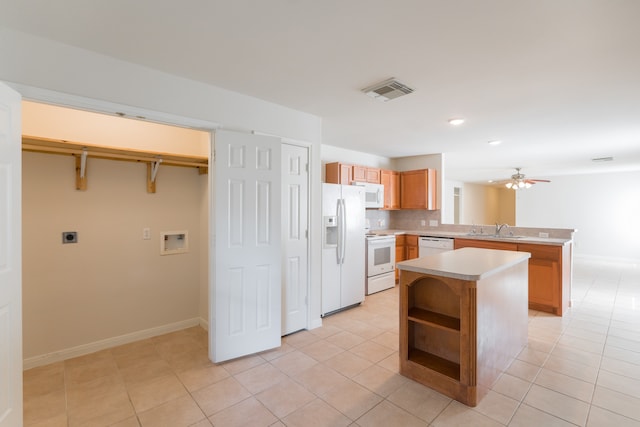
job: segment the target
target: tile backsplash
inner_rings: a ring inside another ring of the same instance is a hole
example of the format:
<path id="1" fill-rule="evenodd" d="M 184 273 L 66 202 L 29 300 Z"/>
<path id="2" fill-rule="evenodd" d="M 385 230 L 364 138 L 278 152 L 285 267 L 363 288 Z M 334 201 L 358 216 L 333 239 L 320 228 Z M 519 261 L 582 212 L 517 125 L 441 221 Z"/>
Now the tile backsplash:
<path id="1" fill-rule="evenodd" d="M 428 228 L 430 220 L 436 220 L 440 226 L 440 210 L 399 210 L 392 213 L 389 228 L 396 229 L 418 230 Z M 425 225 L 421 225 L 423 220 Z"/>
<path id="2" fill-rule="evenodd" d="M 390 216 L 391 211 L 374 209 L 366 209 L 366 218 L 367 226 L 365 226 L 371 230 L 389 229 L 391 220 L 390 221 Z"/>
<path id="3" fill-rule="evenodd" d="M 368 222 L 370 230 L 391 229 L 417 230 L 427 228 L 430 220 L 440 221 L 440 211 L 416 210 L 394 210 L 390 211 L 386 210 L 366 209 L 366 218 Z M 423 226 L 421 221 L 425 221 L 425 226 Z"/>

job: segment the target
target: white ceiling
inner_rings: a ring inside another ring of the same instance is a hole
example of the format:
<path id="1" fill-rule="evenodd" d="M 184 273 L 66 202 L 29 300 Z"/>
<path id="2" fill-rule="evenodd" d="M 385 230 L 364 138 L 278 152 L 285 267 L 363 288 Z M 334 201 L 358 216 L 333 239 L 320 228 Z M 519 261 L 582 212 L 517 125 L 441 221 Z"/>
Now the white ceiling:
<path id="1" fill-rule="evenodd" d="M 470 181 L 507 178 L 519 166 L 529 178 L 551 178 L 556 175 L 640 169 L 640 0 L 231 0 L 116 0 L 102 1 L 70 0 L 0 0 L 0 25 L 33 34 L 253 96 L 323 117 L 324 143 L 391 157 L 445 152 L 448 178 Z M 384 103 L 365 96 L 360 89 L 392 76 L 416 90 L 413 94 Z M 452 128 L 446 119 L 464 116 L 466 124 Z M 596 164 L 589 159 L 613 155 L 615 161 Z M 488 146 L 488 140 L 503 140 L 500 146 Z"/>

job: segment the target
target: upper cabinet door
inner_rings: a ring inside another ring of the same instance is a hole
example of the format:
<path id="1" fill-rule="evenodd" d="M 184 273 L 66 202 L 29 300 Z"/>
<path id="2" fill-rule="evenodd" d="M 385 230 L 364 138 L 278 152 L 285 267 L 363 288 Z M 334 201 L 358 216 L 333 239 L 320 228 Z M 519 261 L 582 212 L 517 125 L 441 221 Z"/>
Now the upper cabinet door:
<path id="1" fill-rule="evenodd" d="M 0 296 L 0 427 L 21 426 L 23 422 L 22 365 L 22 346 L 21 257 L 21 120 L 20 95 L 5 85 L 0 83 Z"/>
<path id="2" fill-rule="evenodd" d="M 367 178 L 367 168 L 363 166 L 355 165 L 352 167 L 352 171 L 353 181 L 358 182 L 366 182 Z"/>
<path id="3" fill-rule="evenodd" d="M 380 178 L 380 174 L 381 170 L 377 168 L 366 168 L 366 182 L 371 183 L 379 184 L 381 183 Z"/>
<path id="4" fill-rule="evenodd" d="M 400 209 L 400 175 L 398 172 L 390 170 L 380 170 L 380 182 L 384 187 L 384 209 Z"/>
<path id="5" fill-rule="evenodd" d="M 351 185 L 353 180 L 352 165 L 336 162 L 331 163 L 327 163 L 325 166 L 325 182 L 329 183 L 347 185 Z"/>
<path id="6" fill-rule="evenodd" d="M 435 169 L 424 169 L 401 172 L 401 209 L 420 209 L 433 210 L 438 209 L 436 193 L 437 185 Z"/>
<path id="7" fill-rule="evenodd" d="M 211 263 L 214 267 L 214 272 L 210 310 L 210 358 L 216 363 L 280 346 L 281 328 L 281 141 L 277 138 L 223 131 L 216 131 L 215 136 L 215 191 L 212 195 L 215 215 L 212 219 L 215 231 L 215 249 Z"/>

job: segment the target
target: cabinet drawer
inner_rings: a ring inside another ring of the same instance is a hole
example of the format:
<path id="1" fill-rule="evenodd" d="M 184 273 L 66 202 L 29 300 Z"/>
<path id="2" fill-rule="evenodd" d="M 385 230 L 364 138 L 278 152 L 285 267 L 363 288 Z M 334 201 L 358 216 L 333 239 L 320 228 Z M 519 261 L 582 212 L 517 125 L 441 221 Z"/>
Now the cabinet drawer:
<path id="1" fill-rule="evenodd" d="M 560 262 L 561 258 L 561 247 L 559 246 L 544 245 L 534 244 L 527 244 L 523 243 L 518 245 L 518 251 L 531 253 L 531 258 L 534 259 L 546 260 Z"/>
<path id="2" fill-rule="evenodd" d="M 400 246 L 404 246 L 406 243 L 406 235 L 396 235 L 396 247 Z"/>
<path id="3" fill-rule="evenodd" d="M 504 250 L 517 251 L 519 246 L 515 243 L 497 241 L 493 241 L 470 239 L 460 239 L 456 238 L 454 241 L 454 248 L 457 249 L 467 247 L 481 248 L 488 249 Z"/>
<path id="4" fill-rule="evenodd" d="M 416 235 L 405 235 L 406 239 L 406 244 L 412 246 L 417 246 L 418 244 L 418 236 Z"/>

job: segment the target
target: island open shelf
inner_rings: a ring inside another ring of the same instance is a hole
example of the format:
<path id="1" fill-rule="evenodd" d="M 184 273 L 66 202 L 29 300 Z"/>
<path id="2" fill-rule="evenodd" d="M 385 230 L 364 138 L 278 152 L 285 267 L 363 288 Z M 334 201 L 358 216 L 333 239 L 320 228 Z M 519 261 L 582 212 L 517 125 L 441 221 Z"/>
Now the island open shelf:
<path id="1" fill-rule="evenodd" d="M 466 248 L 399 263 L 400 279 L 400 373 L 470 406 L 476 405 L 527 342 L 528 311 L 527 306 L 527 272 L 529 253 L 471 248 Z"/>
<path id="2" fill-rule="evenodd" d="M 445 329 L 460 331 L 460 319 L 427 310 L 425 310 L 415 307 L 409 309 L 408 317 L 411 321 Z"/>

